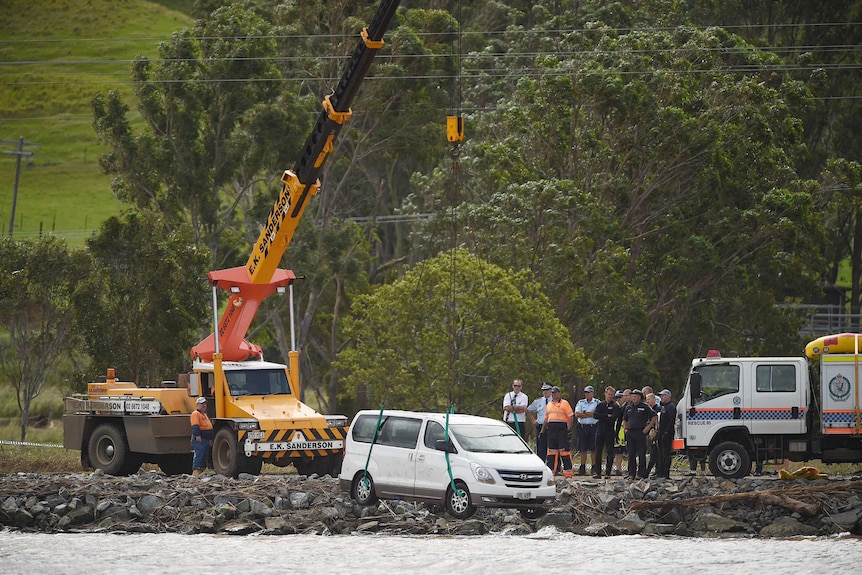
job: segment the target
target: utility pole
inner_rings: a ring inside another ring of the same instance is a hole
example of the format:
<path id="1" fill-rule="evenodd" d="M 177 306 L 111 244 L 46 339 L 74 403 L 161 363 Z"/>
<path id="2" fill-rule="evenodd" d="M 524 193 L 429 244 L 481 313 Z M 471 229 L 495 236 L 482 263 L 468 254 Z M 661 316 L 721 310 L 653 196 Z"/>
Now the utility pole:
<path id="1" fill-rule="evenodd" d="M 20 177 L 21 165 L 21 161 L 22 157 L 31 157 L 34 152 L 24 151 L 24 146 L 33 146 L 40 147 L 41 144 L 29 142 L 25 142 L 23 135 L 17 141 L 11 140 L 0 140 L 3 144 L 17 144 L 17 150 L 11 151 L 4 150 L 3 154 L 13 155 L 17 156 L 17 161 L 14 188 L 12 201 L 11 214 L 8 234 L 11 239 L 13 233 L 15 214 Z"/>

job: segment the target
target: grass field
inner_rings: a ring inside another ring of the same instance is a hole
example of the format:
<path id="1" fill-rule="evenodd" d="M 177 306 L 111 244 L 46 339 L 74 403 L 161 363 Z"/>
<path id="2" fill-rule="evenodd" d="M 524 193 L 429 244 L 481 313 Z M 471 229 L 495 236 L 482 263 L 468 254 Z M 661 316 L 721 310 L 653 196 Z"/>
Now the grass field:
<path id="1" fill-rule="evenodd" d="M 191 25 L 193 21 L 186 14 L 191 4 L 190 0 L 157 3 L 138 0 L 3 0 L 3 17 L 0 21 L 0 141 L 0 151 L 15 151 L 20 137 L 39 146 L 25 146 L 23 150 L 35 154 L 22 163 L 14 220 L 13 237 L 31 237 L 41 233 L 57 233 L 77 245 L 107 217 L 119 213 L 123 206 L 110 192 L 110 177 L 100 172 L 98 157 L 104 151 L 97 142 L 92 127 L 91 100 L 98 93 L 118 89 L 128 96 L 133 93 L 129 80 L 130 61 L 138 55 L 156 58 L 158 44 L 175 31 Z M 0 158 L 0 232 L 9 233 L 17 157 L 4 153 Z M 135 101 L 126 99 L 133 111 Z"/>

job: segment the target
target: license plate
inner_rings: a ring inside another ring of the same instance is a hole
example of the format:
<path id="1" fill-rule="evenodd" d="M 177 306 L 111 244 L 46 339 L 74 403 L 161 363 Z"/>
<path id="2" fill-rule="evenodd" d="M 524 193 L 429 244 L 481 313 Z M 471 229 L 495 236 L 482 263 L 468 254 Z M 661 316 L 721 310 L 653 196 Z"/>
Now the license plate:
<path id="1" fill-rule="evenodd" d="M 528 500 L 533 498 L 533 494 L 530 492 L 518 492 L 516 495 L 517 498 L 521 500 Z"/>

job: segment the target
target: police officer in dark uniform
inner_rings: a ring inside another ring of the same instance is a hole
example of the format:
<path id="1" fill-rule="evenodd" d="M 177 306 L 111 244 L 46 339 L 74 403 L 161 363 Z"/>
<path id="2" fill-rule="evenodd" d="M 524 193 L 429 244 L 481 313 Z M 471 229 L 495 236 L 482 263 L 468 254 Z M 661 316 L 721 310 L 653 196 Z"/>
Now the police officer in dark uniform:
<path id="1" fill-rule="evenodd" d="M 659 464 L 657 470 L 657 477 L 666 478 L 670 478 L 671 457 L 677 411 L 675 403 L 671 399 L 671 392 L 667 389 L 660 391 L 661 407 L 658 432 Z"/>
<path id="2" fill-rule="evenodd" d="M 628 478 L 633 479 L 647 477 L 646 466 L 646 459 L 647 437 L 645 430 L 650 421 L 655 415 L 654 411 L 643 401 L 643 394 L 641 390 L 635 388 L 632 392 L 632 403 L 625 411 L 623 417 L 623 426 L 625 431 L 628 459 Z"/>
<path id="3" fill-rule="evenodd" d="M 611 477 L 614 455 L 614 447 L 622 417 L 622 409 L 615 399 L 615 389 L 609 385 L 605 390 L 605 400 L 599 403 L 594 412 L 594 416 L 597 420 L 597 428 L 596 441 L 597 447 L 595 465 L 593 469 L 593 478 L 601 478 L 602 460 L 603 451 L 606 459 L 606 468 L 605 475 L 607 479 Z"/>

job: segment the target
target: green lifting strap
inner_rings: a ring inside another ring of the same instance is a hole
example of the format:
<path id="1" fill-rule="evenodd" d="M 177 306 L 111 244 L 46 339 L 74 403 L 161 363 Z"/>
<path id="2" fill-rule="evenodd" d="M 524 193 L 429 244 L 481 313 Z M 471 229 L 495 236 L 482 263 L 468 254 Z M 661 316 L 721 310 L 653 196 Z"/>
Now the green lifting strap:
<path id="1" fill-rule="evenodd" d="M 375 429 L 369 449 L 363 474 L 362 481 L 367 487 L 367 471 L 370 460 L 373 447 L 376 442 L 381 425 L 382 418 L 384 409 L 384 404 L 382 404 L 380 410 L 379 416 L 376 425 Z M 451 477 L 451 471 L 450 474 Z"/>
<path id="2" fill-rule="evenodd" d="M 449 443 L 449 430 L 448 426 L 449 418 L 449 414 L 455 412 L 455 408 L 453 404 L 446 413 L 445 426 L 445 436 L 447 447 L 446 451 L 444 452 L 447 465 L 447 469 L 450 481 L 450 486 L 459 498 L 464 496 L 464 492 L 455 486 L 451 466 L 448 447 Z"/>

